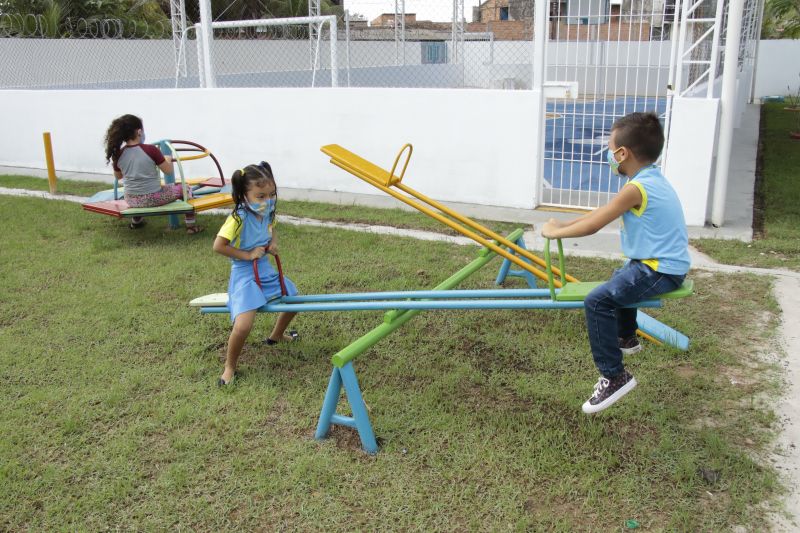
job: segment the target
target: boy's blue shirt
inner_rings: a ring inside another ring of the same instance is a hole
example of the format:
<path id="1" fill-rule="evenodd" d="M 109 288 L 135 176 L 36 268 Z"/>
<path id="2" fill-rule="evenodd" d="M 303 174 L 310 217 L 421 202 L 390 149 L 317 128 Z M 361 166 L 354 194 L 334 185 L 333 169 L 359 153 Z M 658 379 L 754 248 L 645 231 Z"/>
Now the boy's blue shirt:
<path id="1" fill-rule="evenodd" d="M 691 262 L 688 250 L 688 235 L 682 208 L 679 198 L 671 185 L 655 165 L 651 165 L 640 170 L 628 183 L 638 187 L 642 196 L 642 202 L 638 209 L 634 207 L 622 214 L 620 232 L 623 253 L 629 258 L 640 260 L 655 271 L 668 274 L 683 275 L 688 272 Z"/>

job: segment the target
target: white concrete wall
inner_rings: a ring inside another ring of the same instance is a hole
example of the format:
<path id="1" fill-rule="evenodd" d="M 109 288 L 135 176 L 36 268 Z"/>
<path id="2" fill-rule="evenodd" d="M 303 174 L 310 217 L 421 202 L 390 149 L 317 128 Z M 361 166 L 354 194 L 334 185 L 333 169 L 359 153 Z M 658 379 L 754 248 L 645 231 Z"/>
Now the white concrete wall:
<path id="1" fill-rule="evenodd" d="M 719 99 L 675 97 L 673 102 L 669 144 L 663 171 L 681 199 L 687 226 L 701 226 L 705 223 L 710 194 L 711 172 L 713 168 L 719 113 Z"/>
<path id="2" fill-rule="evenodd" d="M 783 39 L 779 40 L 763 40 L 759 42 L 756 69 L 756 80 L 754 98 L 775 95 L 785 95 L 790 92 L 796 94 L 800 87 L 800 40 L 792 40 Z"/>
<path id="3" fill-rule="evenodd" d="M 41 132 L 52 132 L 56 165 L 60 171 L 110 172 L 104 161 L 102 139 L 111 119 L 126 112 L 142 116 L 149 139 L 172 138 L 192 140 L 208 147 L 216 154 L 227 176 L 245 164 L 265 160 L 272 162 L 280 187 L 372 194 L 383 194 L 331 164 L 319 150 L 322 145 L 336 143 L 388 169 L 401 145 L 411 141 L 416 148 L 404 182 L 438 200 L 532 209 L 537 185 L 532 145 L 534 137 L 533 97 L 529 91 L 340 88 L 336 89 L 185 89 L 61 91 L 3 91 L 5 128 L 0 128 L 0 165 L 45 168 Z M 714 147 L 718 101 L 701 99 L 676 99 L 672 125 L 672 141 L 667 160 L 667 175 L 679 193 L 689 225 L 704 225 Z M 210 160 L 187 163 L 190 175 L 214 175 Z M 491 112 L 464 112 L 483 109 L 491 101 Z"/>
<path id="4" fill-rule="evenodd" d="M 330 164 L 319 147 L 335 142 L 384 167 L 389 167 L 401 145 L 411 141 L 416 147 L 404 181 L 435 199 L 522 208 L 533 208 L 535 181 L 531 144 L 533 137 L 533 102 L 529 91 L 462 91 L 427 89 L 181 89 L 157 89 L 132 91 L 2 91 L 5 127 L 0 129 L 0 165 L 44 168 L 42 131 L 52 131 L 56 168 L 67 171 L 110 172 L 103 159 L 103 136 L 112 118 L 127 112 L 143 117 L 148 139 L 172 138 L 192 140 L 210 148 L 217 156 L 227 176 L 245 164 L 265 160 L 273 164 L 279 185 L 296 188 L 376 194 L 377 190 Z M 188 164 L 192 175 L 211 171 L 205 160 Z M 489 99 L 496 105 L 488 113 L 465 113 L 464 109 L 481 109 Z"/>

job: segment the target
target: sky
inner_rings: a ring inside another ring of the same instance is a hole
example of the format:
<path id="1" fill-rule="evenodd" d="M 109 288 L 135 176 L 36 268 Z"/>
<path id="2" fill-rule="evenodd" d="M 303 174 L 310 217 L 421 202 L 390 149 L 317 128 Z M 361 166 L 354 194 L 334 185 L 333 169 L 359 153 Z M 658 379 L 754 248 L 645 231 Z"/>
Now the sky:
<path id="1" fill-rule="evenodd" d="M 417 14 L 417 20 L 445 21 L 452 22 L 452 0 L 405 0 L 405 14 Z M 366 16 L 367 20 L 371 21 L 382 13 L 394 13 L 394 0 L 343 0 L 344 7 L 352 14 L 358 13 Z M 472 22 L 472 7 L 479 4 L 481 0 L 464 0 L 464 15 L 467 22 Z"/>

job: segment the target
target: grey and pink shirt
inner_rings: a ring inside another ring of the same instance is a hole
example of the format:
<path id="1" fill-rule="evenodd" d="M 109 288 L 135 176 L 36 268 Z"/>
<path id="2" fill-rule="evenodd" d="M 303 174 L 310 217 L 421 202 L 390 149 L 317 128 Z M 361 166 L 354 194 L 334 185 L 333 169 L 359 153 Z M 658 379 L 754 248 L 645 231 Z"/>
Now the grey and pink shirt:
<path id="1" fill-rule="evenodd" d="M 126 196 L 135 196 L 155 193 L 161 190 L 161 183 L 158 166 L 165 161 L 165 157 L 155 145 L 143 144 L 127 145 L 123 147 L 117 160 L 113 162 L 113 169 L 122 173 Z"/>

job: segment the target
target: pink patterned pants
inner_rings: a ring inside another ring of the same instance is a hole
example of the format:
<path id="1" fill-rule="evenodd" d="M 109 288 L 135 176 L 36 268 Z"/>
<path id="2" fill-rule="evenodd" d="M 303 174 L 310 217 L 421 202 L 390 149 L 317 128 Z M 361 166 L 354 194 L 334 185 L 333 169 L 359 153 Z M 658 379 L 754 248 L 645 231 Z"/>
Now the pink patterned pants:
<path id="1" fill-rule="evenodd" d="M 161 190 L 152 193 L 141 195 L 125 195 L 125 200 L 131 208 L 139 208 L 158 207 L 183 198 L 182 192 L 182 188 L 180 184 L 167 184 L 161 186 Z M 187 226 L 195 225 L 195 214 L 186 214 L 185 218 Z M 135 222 L 142 219 L 140 217 L 133 217 Z M 189 196 L 191 199 L 191 192 Z"/>

